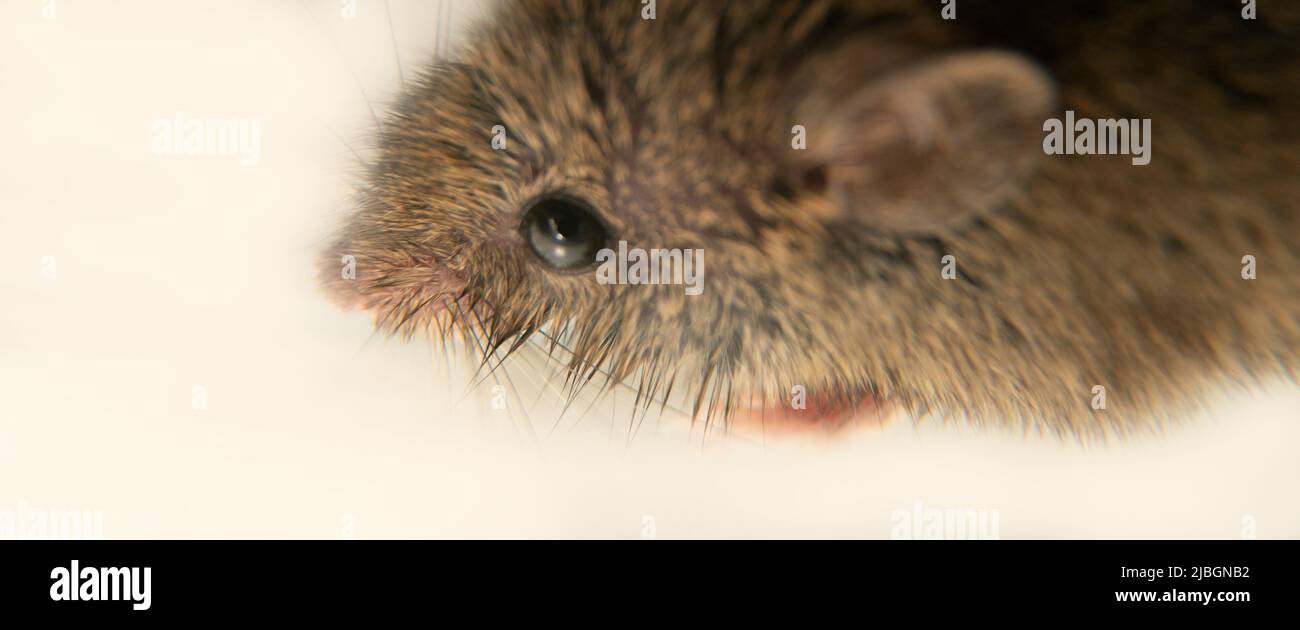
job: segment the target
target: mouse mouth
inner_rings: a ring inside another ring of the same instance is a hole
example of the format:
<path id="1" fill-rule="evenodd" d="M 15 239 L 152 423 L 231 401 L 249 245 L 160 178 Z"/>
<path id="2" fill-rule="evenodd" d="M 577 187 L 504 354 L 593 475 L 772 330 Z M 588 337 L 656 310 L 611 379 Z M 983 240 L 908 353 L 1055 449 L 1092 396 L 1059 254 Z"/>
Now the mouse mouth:
<path id="1" fill-rule="evenodd" d="M 781 436 L 842 435 L 858 429 L 880 428 L 898 415 L 899 406 L 864 389 L 849 393 L 808 390 L 804 396 L 788 395 L 781 399 L 773 400 L 756 392 L 752 395 L 741 394 L 737 399 L 739 403 L 732 408 L 727 430 L 744 435 Z"/>

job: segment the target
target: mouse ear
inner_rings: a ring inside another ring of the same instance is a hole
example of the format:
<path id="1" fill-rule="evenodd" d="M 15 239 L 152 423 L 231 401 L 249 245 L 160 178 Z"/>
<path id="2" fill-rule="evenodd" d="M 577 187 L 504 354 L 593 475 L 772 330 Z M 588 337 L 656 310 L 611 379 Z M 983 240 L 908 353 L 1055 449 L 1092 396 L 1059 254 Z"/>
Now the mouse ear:
<path id="1" fill-rule="evenodd" d="M 1055 100 L 1054 84 L 1041 69 L 1024 57 L 1006 52 L 970 52 L 947 56 L 886 74 L 846 94 L 825 93 L 804 100 L 799 112 L 830 112 L 820 118 L 807 118 L 807 149 L 797 153 L 803 173 L 814 173 L 827 198 L 830 218 L 846 219 L 891 233 L 927 233 L 957 226 L 989 211 L 1008 198 L 1029 175 L 1041 153 L 1041 127 Z"/>

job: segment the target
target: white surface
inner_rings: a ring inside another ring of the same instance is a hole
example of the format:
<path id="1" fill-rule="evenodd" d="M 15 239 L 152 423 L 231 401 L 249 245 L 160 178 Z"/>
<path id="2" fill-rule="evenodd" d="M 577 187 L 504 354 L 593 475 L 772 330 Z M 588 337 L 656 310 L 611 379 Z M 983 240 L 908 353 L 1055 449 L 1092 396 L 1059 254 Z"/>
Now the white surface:
<path id="1" fill-rule="evenodd" d="M 361 91 L 380 107 L 399 86 L 391 36 L 382 2 L 359 0 L 356 20 L 340 19 L 338 2 L 117 2 L 58 0 L 55 19 L 42 18 L 42 0 L 5 0 L 0 6 L 0 266 L 0 511 L 27 507 L 102 510 L 105 537 L 315 537 L 560 536 L 641 537 L 649 515 L 658 537 L 891 536 L 891 513 L 913 506 L 998 509 L 1001 537 L 1242 537 L 1244 519 L 1253 519 L 1259 537 L 1300 538 L 1300 395 L 1290 383 L 1220 405 L 1210 419 L 1157 438 L 1099 447 L 899 423 L 831 446 L 762 446 L 718 439 L 693 446 L 646 431 L 631 443 L 604 411 L 575 428 L 569 422 L 547 436 L 552 415 L 536 414 L 537 442 L 474 395 L 459 404 L 465 381 L 444 374 L 428 343 L 372 340 L 366 316 L 336 312 L 315 291 L 315 253 L 346 210 L 356 159 L 342 140 L 363 151 L 371 117 Z M 177 111 L 196 117 L 257 118 L 262 124 L 262 161 L 250 168 L 229 157 L 160 157 L 152 154 L 152 123 Z M 395 36 L 408 73 L 433 51 L 437 2 L 392 2 Z M 207 387 L 208 410 L 191 409 L 193 386 Z M 41 278 L 44 256 L 56 257 L 57 279 Z M 458 24 L 477 9 L 472 2 L 456 2 Z"/>

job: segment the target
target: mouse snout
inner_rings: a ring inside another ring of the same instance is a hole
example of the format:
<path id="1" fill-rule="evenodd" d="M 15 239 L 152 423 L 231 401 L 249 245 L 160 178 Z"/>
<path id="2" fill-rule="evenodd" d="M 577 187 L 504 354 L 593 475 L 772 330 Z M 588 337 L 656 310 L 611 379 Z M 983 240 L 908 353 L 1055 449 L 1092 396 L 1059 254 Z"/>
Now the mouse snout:
<path id="1" fill-rule="evenodd" d="M 440 263 L 431 255 L 419 255 L 403 252 L 392 252 L 377 255 L 362 248 L 344 244 L 332 248 L 322 255 L 319 265 L 319 277 L 321 288 L 331 300 L 344 309 L 369 311 L 374 315 L 377 325 L 395 332 L 401 331 L 410 332 L 427 325 L 459 297 L 465 284 L 461 275 Z"/>

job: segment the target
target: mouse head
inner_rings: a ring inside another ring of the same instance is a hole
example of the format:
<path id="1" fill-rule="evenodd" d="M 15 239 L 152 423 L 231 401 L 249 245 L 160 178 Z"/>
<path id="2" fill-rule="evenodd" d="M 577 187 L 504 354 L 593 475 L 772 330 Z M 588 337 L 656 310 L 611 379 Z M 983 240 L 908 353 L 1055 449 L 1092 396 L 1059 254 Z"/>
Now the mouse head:
<path id="1" fill-rule="evenodd" d="M 575 374 L 599 365 L 617 379 L 639 376 L 649 398 L 666 393 L 673 383 L 716 398 L 755 392 L 776 401 L 797 385 L 842 396 L 890 396 L 910 406 L 931 403 L 928 380 L 909 371 L 919 360 L 943 361 L 903 341 L 927 328 L 926 285 L 939 271 L 912 261 L 913 246 L 956 231 L 999 208 L 1033 174 L 1039 128 L 1054 99 L 1052 83 L 1032 62 L 1008 52 L 952 49 L 929 27 L 888 2 L 659 2 L 656 20 L 645 19 L 637 3 L 537 0 L 512 4 L 479 32 L 458 60 L 430 70 L 409 88 L 381 132 L 381 152 L 354 216 L 325 257 L 323 279 L 339 303 L 372 311 L 380 328 L 407 334 L 427 328 L 479 331 L 486 351 L 510 347 L 544 327 L 568 340 Z M 618 250 L 620 242 L 630 249 L 702 250 L 704 280 L 697 295 L 678 284 L 609 284 L 598 281 L 602 249 Z"/>

